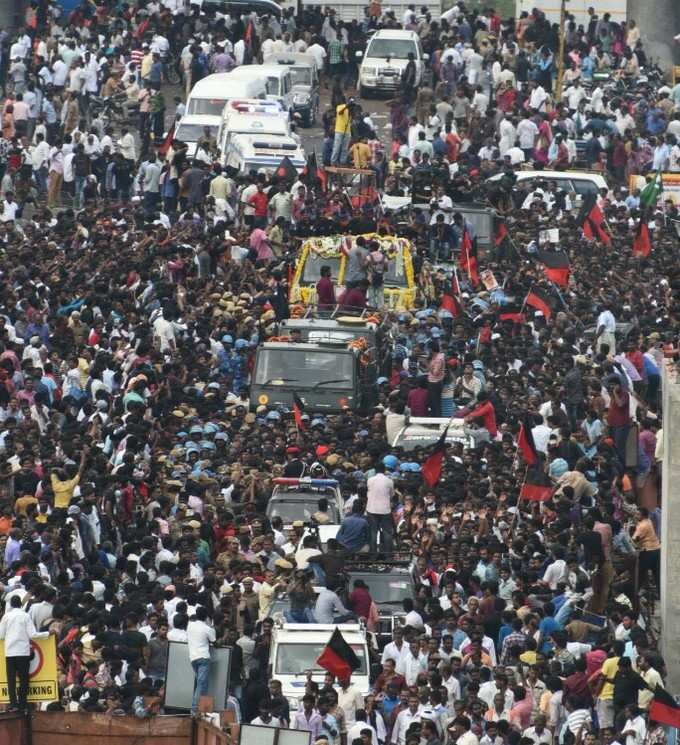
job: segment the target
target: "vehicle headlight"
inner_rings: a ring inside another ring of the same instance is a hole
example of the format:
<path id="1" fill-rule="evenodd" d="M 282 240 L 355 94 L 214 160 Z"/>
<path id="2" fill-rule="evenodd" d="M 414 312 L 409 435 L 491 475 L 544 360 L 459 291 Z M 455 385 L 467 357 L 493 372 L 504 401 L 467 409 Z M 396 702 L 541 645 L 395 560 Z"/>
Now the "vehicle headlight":
<path id="1" fill-rule="evenodd" d="M 375 76 L 377 72 L 377 68 L 373 67 L 364 67 L 363 70 L 363 74 L 368 77 L 373 77 Z"/>

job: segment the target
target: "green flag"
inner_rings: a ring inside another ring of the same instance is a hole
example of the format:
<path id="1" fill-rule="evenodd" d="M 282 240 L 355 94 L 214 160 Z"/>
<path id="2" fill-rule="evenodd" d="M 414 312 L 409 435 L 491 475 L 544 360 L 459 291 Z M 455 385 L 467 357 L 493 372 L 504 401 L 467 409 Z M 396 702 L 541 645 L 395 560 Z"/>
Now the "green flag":
<path id="1" fill-rule="evenodd" d="M 657 200 L 663 189 L 663 183 L 660 169 L 651 181 L 649 181 L 640 194 L 640 206 L 646 208 L 655 207 Z"/>

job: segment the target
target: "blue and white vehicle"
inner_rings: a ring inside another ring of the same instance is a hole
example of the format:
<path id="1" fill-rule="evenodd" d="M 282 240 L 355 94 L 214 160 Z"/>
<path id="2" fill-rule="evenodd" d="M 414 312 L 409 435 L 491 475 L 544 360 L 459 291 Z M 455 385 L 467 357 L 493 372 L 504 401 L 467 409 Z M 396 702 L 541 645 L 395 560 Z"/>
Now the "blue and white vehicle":
<path id="1" fill-rule="evenodd" d="M 274 172 L 278 168 L 285 157 L 289 159 L 298 172 L 302 171 L 306 164 L 305 154 L 299 143 L 292 137 L 288 136 L 272 137 L 272 136 L 238 134 L 230 137 L 222 156 L 223 165 L 232 167 L 240 173 L 257 172 L 262 170 Z"/>

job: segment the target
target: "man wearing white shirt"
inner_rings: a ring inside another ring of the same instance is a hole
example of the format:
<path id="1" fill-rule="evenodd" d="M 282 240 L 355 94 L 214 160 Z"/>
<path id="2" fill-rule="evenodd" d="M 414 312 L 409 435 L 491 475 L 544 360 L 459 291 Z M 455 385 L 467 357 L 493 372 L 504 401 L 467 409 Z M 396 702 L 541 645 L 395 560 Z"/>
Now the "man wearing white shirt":
<path id="1" fill-rule="evenodd" d="M 536 111 L 545 111 L 546 102 L 548 97 L 546 92 L 543 87 L 535 81 L 531 83 L 532 87 L 529 102 L 529 108 Z"/>
<path id="2" fill-rule="evenodd" d="M 381 664 L 384 664 L 386 660 L 391 659 L 395 662 L 395 666 L 398 666 L 401 657 L 409 652 L 408 644 L 405 644 L 403 638 L 403 630 L 400 626 L 394 629 L 393 634 L 394 640 L 386 645 L 383 651 L 381 659 Z"/>
<path id="3" fill-rule="evenodd" d="M 421 707 L 417 695 L 410 694 L 408 701 L 408 708 L 403 710 L 397 715 L 393 729 L 390 742 L 394 745 L 405 745 L 407 732 L 412 722 L 421 722 Z"/>
<path id="4" fill-rule="evenodd" d="M 597 351 L 600 352 L 602 345 L 608 345 L 610 354 L 614 354 L 616 349 L 616 341 L 615 337 L 616 325 L 615 317 L 609 309 L 603 309 L 598 316 L 596 324 L 597 329 L 596 336 Z"/>
<path id="5" fill-rule="evenodd" d="M 10 702 L 9 711 L 25 711 L 27 707 L 27 701 L 31 647 L 31 640 L 48 638 L 50 632 L 38 632 L 28 613 L 21 608 L 21 597 L 13 596 L 10 601 L 10 609 L 5 614 L 0 622 L 0 639 L 4 640 L 5 646 L 7 684 Z M 19 690 L 17 699 L 16 682 L 17 675 L 19 679 Z"/>
<path id="6" fill-rule="evenodd" d="M 206 694 L 208 689 L 210 664 L 210 643 L 214 643 L 216 639 L 215 629 L 207 623 L 208 614 L 206 609 L 200 605 L 196 610 L 194 618 L 188 623 L 187 634 L 189 658 L 195 674 L 194 690 L 191 710 L 192 714 L 197 713 L 199 698 Z"/>
<path id="7" fill-rule="evenodd" d="M 394 483 L 391 478 L 385 475 L 385 464 L 379 461 L 375 468 L 376 474 L 367 480 L 367 495 L 366 514 L 370 528 L 370 540 L 371 550 L 374 554 L 377 550 L 378 532 L 381 537 L 381 549 L 388 552 L 392 550 L 394 527 L 391 512 L 391 501 L 394 491 Z"/>
<path id="8" fill-rule="evenodd" d="M 417 640 L 409 642 L 409 651 L 401 657 L 397 665 L 396 672 L 404 677 L 406 682 L 407 686 L 412 686 L 416 684 L 417 677 L 421 673 L 426 672 L 427 668 L 420 657 L 419 650 L 419 644 Z"/>
<path id="9" fill-rule="evenodd" d="M 32 169 L 38 188 L 39 194 L 45 194 L 47 191 L 47 182 L 48 164 L 50 157 L 50 147 L 42 134 L 36 134 L 36 145 L 30 148 L 30 153 Z"/>

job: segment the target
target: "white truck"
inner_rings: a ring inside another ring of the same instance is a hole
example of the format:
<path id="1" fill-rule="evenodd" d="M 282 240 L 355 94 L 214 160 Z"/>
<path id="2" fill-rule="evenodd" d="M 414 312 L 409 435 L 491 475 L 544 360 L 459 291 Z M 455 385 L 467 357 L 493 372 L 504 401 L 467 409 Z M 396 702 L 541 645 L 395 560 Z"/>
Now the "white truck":
<path id="1" fill-rule="evenodd" d="M 620 23 L 625 22 L 627 15 L 627 0 L 569 0 L 566 6 L 567 13 L 573 17 L 577 25 L 583 24 L 586 29 L 590 19 L 588 9 L 592 7 L 600 20 L 605 13 L 609 13 L 613 22 Z M 534 7 L 542 11 L 550 22 L 560 23 L 560 0 L 554 0 L 548 4 L 537 0 L 516 0 L 516 17 L 519 18 L 522 12 L 532 13 Z"/>
<path id="2" fill-rule="evenodd" d="M 335 629 L 339 629 L 343 637 L 357 655 L 361 665 L 359 669 L 352 674 L 352 683 L 365 697 L 369 691 L 369 673 L 370 663 L 368 642 L 365 628 L 358 624 L 301 624 L 277 622 L 273 628 L 270 661 L 269 679 L 275 679 L 281 682 L 283 695 L 287 698 L 291 710 L 296 710 L 301 707 L 300 700 L 304 694 L 308 671 L 312 672 L 312 679 L 321 685 L 326 671 L 318 665 L 317 660 Z"/>

